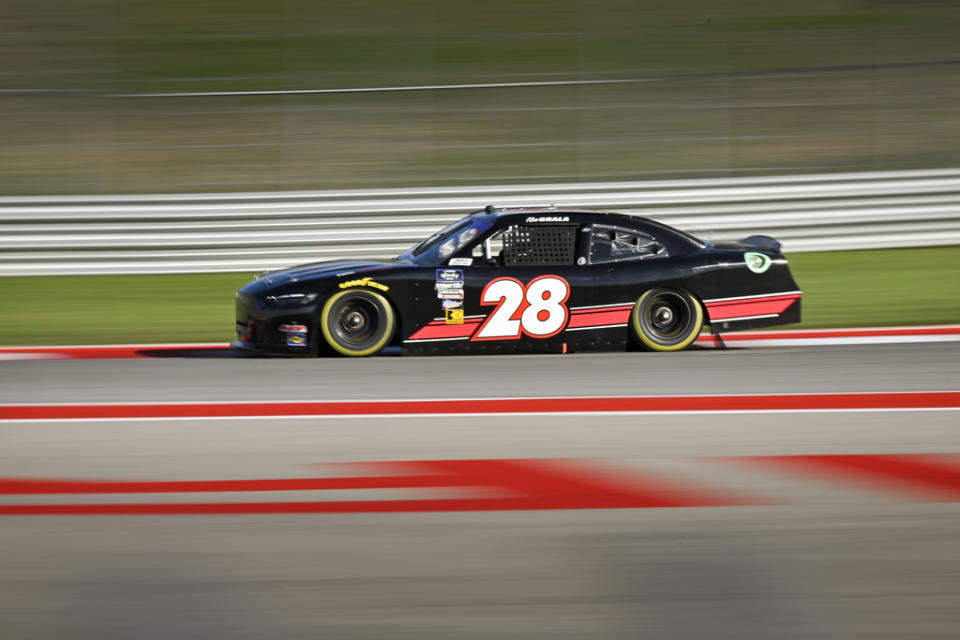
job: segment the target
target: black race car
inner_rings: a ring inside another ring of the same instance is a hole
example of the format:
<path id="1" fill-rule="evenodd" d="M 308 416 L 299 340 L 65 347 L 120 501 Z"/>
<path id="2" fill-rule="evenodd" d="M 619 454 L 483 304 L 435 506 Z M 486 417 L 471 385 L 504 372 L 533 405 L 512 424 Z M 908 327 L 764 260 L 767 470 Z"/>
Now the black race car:
<path id="1" fill-rule="evenodd" d="M 445 354 L 621 350 L 631 345 L 654 351 L 676 351 L 690 346 L 706 324 L 714 333 L 799 322 L 801 294 L 776 239 L 755 235 L 733 245 L 710 244 L 666 225 L 642 217 L 593 211 L 545 209 L 498 209 L 488 207 L 451 224 L 393 260 L 322 262 L 266 273 L 239 290 L 236 297 L 238 348 L 286 354 L 336 354 L 367 357 L 392 344 L 402 346 L 405 354 Z"/>

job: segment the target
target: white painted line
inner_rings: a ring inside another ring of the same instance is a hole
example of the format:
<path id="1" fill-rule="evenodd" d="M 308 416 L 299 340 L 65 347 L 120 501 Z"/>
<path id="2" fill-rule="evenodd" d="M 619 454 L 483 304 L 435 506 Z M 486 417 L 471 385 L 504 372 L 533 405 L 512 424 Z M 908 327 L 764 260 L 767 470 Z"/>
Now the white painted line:
<path id="1" fill-rule="evenodd" d="M 508 412 L 422 413 L 396 414 L 336 414 L 217 416 L 130 417 L 114 418 L 53 418 L 31 419 L 0 419 L 0 424 L 10 423 L 113 422 L 154 422 L 177 421 L 324 419 L 361 419 L 365 418 L 388 419 L 418 418 L 507 417 L 538 416 L 542 417 L 563 416 L 589 416 L 730 415 L 763 414 L 815 414 L 838 413 L 870 413 L 952 411 L 960 411 L 960 407 L 892 407 L 885 408 L 784 409 L 724 410 L 580 411 Z"/>
<path id="2" fill-rule="evenodd" d="M 884 336 L 861 336 L 818 338 L 797 338 L 743 340 L 727 341 L 723 343 L 729 348 L 782 347 L 833 346 L 879 344 L 935 343 L 944 342 L 955 342 L 960 341 L 960 335 L 942 334 L 944 335 L 906 335 Z M 711 337 L 710 342 L 714 342 Z"/>
<path id="3" fill-rule="evenodd" d="M 486 83 L 431 85 L 420 85 L 323 89 L 281 90 L 192 92 L 144 93 L 117 94 L 113 96 L 118 98 L 191 97 L 244 96 L 329 94 L 363 93 L 450 90 L 530 87 L 629 84 L 659 82 L 659 78 L 626 78 L 624 79 L 541 81 Z"/>

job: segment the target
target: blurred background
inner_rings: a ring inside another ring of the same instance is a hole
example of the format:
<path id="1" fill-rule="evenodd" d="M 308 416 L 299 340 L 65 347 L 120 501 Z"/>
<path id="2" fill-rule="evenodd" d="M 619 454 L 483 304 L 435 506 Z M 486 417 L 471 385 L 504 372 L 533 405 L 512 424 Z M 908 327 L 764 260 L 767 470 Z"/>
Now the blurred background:
<path id="1" fill-rule="evenodd" d="M 714 241 L 765 233 L 781 239 L 805 296 L 805 327 L 945 323 L 960 318 L 960 251 L 960 38 L 960 7 L 953 1 L 823 0 L 795 3 L 758 1 L 500 0 L 478 3 L 372 0 L 345 3 L 169 0 L 10 0 L 0 24 L 0 245 L 0 294 L 20 303 L 0 308 L 0 342 L 7 344 L 230 340 L 232 292 L 257 271 L 324 259 L 394 256 L 447 223 L 486 204 L 597 207 L 644 214 Z M 54 327 L 36 318 L 59 317 Z M 451 186 L 460 197 L 441 198 Z"/>
<path id="2" fill-rule="evenodd" d="M 960 378 L 955 326 L 944 342 L 550 356 L 344 359 L 162 358 L 18 361 L 12 348 L 0 353 L 0 638 L 10 638 L 521 638 L 956 638 L 960 551 L 960 462 L 955 400 Z M 234 338 L 234 290 L 263 269 L 329 258 L 394 256 L 452 220 L 488 204 L 593 206 L 648 215 L 714 240 L 766 233 L 781 239 L 803 296 L 803 328 L 958 324 L 960 302 L 960 3 L 947 0 L 488 0 L 482 3 L 441 0 L 2 0 L 0 28 L 0 346 L 227 342 Z M 513 485 L 286 491 L 247 488 L 278 480 L 342 479 L 344 462 L 573 459 L 574 487 L 543 486 L 579 500 L 595 480 L 642 488 L 656 498 L 703 489 L 737 497 L 724 506 L 405 513 L 297 514 L 268 513 L 281 501 L 483 498 Z M 747 394 L 786 396 L 835 393 L 883 399 L 874 409 L 678 413 L 284 417 L 213 419 L 192 404 L 409 399 L 531 397 Z M 19 507 L 106 506 L 169 503 L 206 515 L 12 515 Z M 89 419 L 88 405 L 191 404 L 183 419 Z M 846 472 L 755 469 L 743 461 L 820 457 L 862 469 Z M 2 412 L 24 403 L 80 405 L 46 408 L 65 419 L 17 420 Z M 77 480 L 126 482 L 124 492 L 95 494 Z M 930 398 L 909 412 L 891 392 L 923 392 Z M 217 512 L 236 502 L 262 503 L 247 514 Z M 193 491 L 204 481 L 241 480 Z M 142 495 L 150 480 L 167 489 Z"/>
<path id="3" fill-rule="evenodd" d="M 0 34 L 2 117 L 0 121 L 0 188 L 6 194 L 57 194 L 283 190 L 628 179 L 945 167 L 960 163 L 959 11 L 955 2 L 872 0 L 812 0 L 800 3 L 758 1 L 496 0 L 479 3 L 372 0 L 349 2 L 223 0 L 154 2 L 145 0 L 14 0 L 5 2 Z"/>

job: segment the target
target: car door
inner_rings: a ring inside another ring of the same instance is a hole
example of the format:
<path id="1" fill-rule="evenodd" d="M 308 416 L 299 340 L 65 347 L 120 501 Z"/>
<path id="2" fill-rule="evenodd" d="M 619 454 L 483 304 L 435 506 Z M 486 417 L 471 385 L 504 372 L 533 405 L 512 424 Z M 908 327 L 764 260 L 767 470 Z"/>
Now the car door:
<path id="1" fill-rule="evenodd" d="M 580 251 L 581 223 L 540 223 L 506 220 L 472 248 L 472 265 L 463 267 L 464 298 L 463 302 L 464 322 L 477 325 L 470 335 L 470 341 L 482 349 L 483 343 L 516 343 L 518 347 L 562 343 L 574 308 L 595 303 L 592 277 L 584 267 L 585 259 Z"/>
<path id="2" fill-rule="evenodd" d="M 665 245 L 651 234 L 634 228 L 604 222 L 583 225 L 580 230 L 579 261 L 585 263 L 579 266 L 581 282 L 590 287 L 590 294 L 583 303 L 571 307 L 571 316 L 566 331 L 567 340 L 578 348 L 612 349 L 624 347 L 629 335 L 628 325 L 632 311 L 637 299 L 650 282 L 665 277 L 663 270 L 667 253 Z"/>

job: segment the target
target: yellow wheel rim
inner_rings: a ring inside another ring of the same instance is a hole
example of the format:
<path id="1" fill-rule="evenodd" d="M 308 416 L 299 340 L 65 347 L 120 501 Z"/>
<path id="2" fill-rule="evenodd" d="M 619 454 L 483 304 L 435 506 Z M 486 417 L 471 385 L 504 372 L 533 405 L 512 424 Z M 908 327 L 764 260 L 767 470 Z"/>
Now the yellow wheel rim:
<path id="1" fill-rule="evenodd" d="M 322 334 L 328 346 L 335 351 L 345 356 L 358 357 L 370 355 L 382 349 L 390 340 L 393 334 L 395 325 L 395 317 L 392 307 L 387 299 L 378 293 L 366 290 L 349 289 L 335 293 L 327 300 L 322 309 L 320 317 L 320 326 Z M 382 306 L 384 322 L 386 329 L 380 339 L 374 344 L 361 350 L 351 349 L 340 344 L 334 337 L 330 329 L 330 315 L 335 305 L 341 298 L 357 292 L 361 291 L 375 300 Z"/>
<path id="2" fill-rule="evenodd" d="M 664 345 L 653 341 L 647 334 L 643 327 L 641 319 L 641 311 L 645 303 L 656 290 L 651 290 L 644 293 L 635 304 L 631 316 L 631 325 L 637 338 L 650 350 L 665 352 L 682 350 L 695 341 L 703 327 L 703 310 L 698 300 L 685 291 L 677 291 L 691 300 L 693 304 L 694 322 L 689 336 L 676 344 Z"/>

